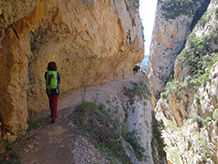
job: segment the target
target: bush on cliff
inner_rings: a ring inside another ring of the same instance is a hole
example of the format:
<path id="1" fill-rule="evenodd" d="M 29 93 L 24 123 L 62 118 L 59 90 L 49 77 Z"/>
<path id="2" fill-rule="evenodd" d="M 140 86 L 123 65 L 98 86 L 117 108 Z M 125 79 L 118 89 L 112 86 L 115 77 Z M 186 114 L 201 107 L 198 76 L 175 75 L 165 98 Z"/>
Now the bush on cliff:
<path id="1" fill-rule="evenodd" d="M 136 133 L 132 133 L 127 130 L 123 132 L 122 131 L 127 128 L 116 119 L 112 119 L 108 113 L 104 109 L 104 105 L 96 105 L 90 102 L 86 102 L 76 107 L 72 114 L 73 119 L 73 123 L 78 127 L 78 133 L 85 137 L 88 137 L 91 142 L 98 148 L 103 151 L 106 151 L 112 163 L 116 162 L 117 159 L 123 163 L 127 164 L 131 163 L 131 159 L 126 155 L 124 148 L 122 144 L 121 140 L 122 136 L 133 148 L 137 158 L 141 161 L 145 161 L 147 157 L 143 155 L 145 150 L 140 144 Z"/>
<path id="2" fill-rule="evenodd" d="M 174 19 L 182 14 L 187 15 L 189 15 L 191 11 L 191 6 L 195 4 L 195 3 L 199 1 L 200 0 L 159 0 L 163 3 L 162 10 L 163 10 L 162 15 L 167 19 Z"/>
<path id="3" fill-rule="evenodd" d="M 164 141 L 162 137 L 161 132 L 165 127 L 163 121 L 159 121 L 155 118 L 155 114 L 153 111 L 152 116 L 152 134 L 153 136 L 151 144 L 152 146 L 152 150 L 157 150 L 159 157 L 161 157 L 160 159 L 166 158 L 166 154 L 164 150 L 164 148 L 166 145 L 165 146 Z M 154 152 L 152 153 L 153 157 L 155 163 L 159 163 L 158 162 L 156 158 L 156 153 Z"/>
<path id="4" fill-rule="evenodd" d="M 184 79 L 180 81 L 176 81 L 168 82 L 166 85 L 165 90 L 161 95 L 162 98 L 167 98 L 169 94 L 173 91 L 175 93 L 183 89 L 190 88 L 194 88 L 192 89 L 196 90 L 202 85 L 206 85 L 206 84 L 209 80 L 209 74 L 213 64 L 217 61 L 218 57 L 217 49 L 213 49 L 209 46 L 212 44 L 217 44 L 218 42 L 214 42 L 218 40 L 218 36 L 216 33 L 217 29 L 210 33 L 211 34 L 200 36 L 202 37 L 196 37 L 195 33 L 190 34 L 187 39 L 187 48 L 183 50 L 179 56 L 178 55 L 177 60 L 184 62 L 189 66 L 190 70 L 187 76 L 183 78 Z"/>
<path id="5" fill-rule="evenodd" d="M 0 154 L 0 164 L 21 164 L 20 159 L 21 156 L 19 151 L 14 148 L 13 143 L 15 143 L 11 141 L 8 141 L 4 142 L 4 147 L 6 148 L 5 152 L 1 153 Z"/>

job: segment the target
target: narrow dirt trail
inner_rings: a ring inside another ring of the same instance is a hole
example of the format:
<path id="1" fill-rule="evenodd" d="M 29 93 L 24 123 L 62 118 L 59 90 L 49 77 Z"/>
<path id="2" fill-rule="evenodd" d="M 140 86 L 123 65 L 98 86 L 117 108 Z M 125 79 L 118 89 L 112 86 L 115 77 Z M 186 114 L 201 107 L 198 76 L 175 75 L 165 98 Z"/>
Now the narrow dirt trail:
<path id="1" fill-rule="evenodd" d="M 57 121 L 53 124 L 50 123 L 51 119 L 49 116 L 49 111 L 43 113 L 40 116 L 39 122 L 40 126 L 35 132 L 28 132 L 24 138 L 19 141 L 22 157 L 21 164 L 77 164 L 100 163 L 109 163 L 104 155 L 103 155 L 92 145 L 84 138 L 81 137 L 76 134 L 74 125 L 72 123 L 71 118 L 71 114 L 75 106 L 80 104 L 81 102 L 80 90 L 73 90 L 65 93 L 60 96 L 58 110 L 58 116 Z M 135 75 L 133 75 L 127 79 L 111 82 L 104 84 L 88 88 L 86 95 L 86 101 L 92 100 L 96 97 L 96 93 L 109 93 L 118 94 L 123 91 L 123 87 L 132 81 L 137 81 L 144 75 L 140 72 Z"/>

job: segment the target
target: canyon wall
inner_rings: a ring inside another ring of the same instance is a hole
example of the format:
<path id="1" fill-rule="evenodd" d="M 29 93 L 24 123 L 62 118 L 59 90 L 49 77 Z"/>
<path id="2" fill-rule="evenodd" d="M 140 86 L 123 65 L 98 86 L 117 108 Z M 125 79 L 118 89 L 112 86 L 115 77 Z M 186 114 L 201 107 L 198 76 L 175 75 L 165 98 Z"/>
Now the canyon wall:
<path id="1" fill-rule="evenodd" d="M 28 113 L 41 111 L 48 108 L 48 100 L 45 91 L 45 84 L 44 75 L 48 62 L 52 61 L 56 61 L 61 77 L 61 82 L 60 87 L 61 93 L 71 89 L 75 89 L 80 87 L 83 81 L 85 85 L 101 83 L 125 78 L 132 74 L 132 67 L 143 59 L 144 43 L 142 31 L 142 27 L 139 12 L 139 5 L 137 0 L 116 0 L 112 1 L 108 0 L 34 0 L 28 1 L 12 0 L 10 1 L 0 1 L 0 36 L 1 40 L 0 47 L 0 67 L 1 71 L 0 86 L 0 139 L 7 140 L 15 140 L 15 138 L 26 131 L 27 127 Z"/>
<path id="2" fill-rule="evenodd" d="M 152 101 L 154 108 L 160 96 L 161 92 L 163 92 L 166 84 L 169 80 L 172 73 L 173 75 L 174 65 L 177 56 L 182 50 L 185 44 L 186 38 L 191 31 L 197 19 L 202 15 L 208 4 L 209 0 L 195 0 L 193 4 L 189 3 L 185 15 L 183 11 L 185 6 L 176 1 L 169 4 L 165 4 L 165 0 L 159 0 L 157 6 L 154 26 L 150 51 L 148 66 L 148 72 L 149 80 L 151 87 L 152 97 Z M 169 12 L 163 9 L 168 5 L 168 6 L 172 5 Z M 174 2 L 179 6 L 173 6 Z M 165 12 L 169 15 L 164 15 Z"/>
<path id="3" fill-rule="evenodd" d="M 114 92 L 114 88 L 109 92 L 102 89 L 98 91 L 97 96 L 93 96 L 93 94 L 88 93 L 88 99 L 92 94 L 92 99 L 90 99 L 90 102 L 96 102 L 96 104 L 103 104 L 105 108 L 109 113 L 113 119 L 117 118 L 120 122 L 128 127 L 128 132 L 135 132 L 139 138 L 140 145 L 132 144 L 132 146 L 130 140 L 122 139 L 123 145 L 125 149 L 126 153 L 131 159 L 131 163 L 138 164 L 165 164 L 167 163 L 165 155 L 163 153 L 163 149 L 161 152 L 160 149 L 161 149 L 160 144 L 163 140 L 160 141 L 160 136 L 154 133 L 158 129 L 154 128 L 155 122 L 152 103 L 148 78 L 146 74 L 140 72 L 134 76 L 138 77 L 133 79 L 124 85 L 124 81 L 121 83 L 117 83 L 115 91 Z M 142 152 L 146 160 L 140 159 L 137 155 L 139 154 L 140 146 L 144 148 L 145 152 Z M 131 149 L 130 150 L 130 146 L 135 148 Z M 92 92 L 97 90 L 91 90 Z M 125 162 L 129 164 L 129 161 Z M 131 138 L 135 141 L 136 139 Z"/>
<path id="4" fill-rule="evenodd" d="M 217 22 L 218 16 L 218 4 L 216 0 L 211 0 L 206 11 L 193 28 L 192 32 L 190 34 L 186 39 L 186 43 L 183 49 L 175 59 L 173 76 L 166 84 L 165 88 L 161 88 L 163 92 L 162 92 L 159 100 L 156 105 L 155 112 L 156 110 L 156 117 L 159 121 L 163 121 L 165 128 L 161 131 L 166 145 L 165 149 L 167 156 L 168 163 L 187 164 L 196 164 L 203 163 L 212 164 L 218 162 L 217 150 L 218 136 L 217 122 L 218 120 L 218 103 L 217 92 L 218 84 L 217 86 L 218 54 L 218 41 L 217 32 L 218 26 Z"/>

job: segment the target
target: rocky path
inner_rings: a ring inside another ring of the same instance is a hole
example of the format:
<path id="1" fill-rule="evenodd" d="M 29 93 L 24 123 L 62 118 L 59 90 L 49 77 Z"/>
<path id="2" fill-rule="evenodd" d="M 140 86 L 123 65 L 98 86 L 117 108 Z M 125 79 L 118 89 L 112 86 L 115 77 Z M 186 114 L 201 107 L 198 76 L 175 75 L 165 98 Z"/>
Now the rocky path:
<path id="1" fill-rule="evenodd" d="M 100 153 L 95 147 L 84 138 L 81 137 L 76 134 L 74 125 L 72 124 L 71 113 L 75 106 L 81 103 L 80 90 L 73 90 L 61 95 L 59 100 L 58 115 L 57 121 L 53 124 L 50 123 L 51 119 L 49 116 L 49 111 L 43 113 L 40 117 L 39 121 L 40 127 L 35 131 L 28 132 L 27 135 L 18 142 L 21 150 L 22 158 L 22 164 L 78 164 L 99 163 L 103 164 L 109 163 L 105 156 Z M 101 93 L 109 93 L 118 94 L 122 91 L 124 86 L 128 84 L 131 81 L 138 81 L 143 75 L 143 73 L 139 73 L 130 77 L 130 78 L 118 81 L 106 83 L 101 85 L 88 88 L 86 96 L 86 101 L 92 101 L 96 98 L 96 94 Z"/>

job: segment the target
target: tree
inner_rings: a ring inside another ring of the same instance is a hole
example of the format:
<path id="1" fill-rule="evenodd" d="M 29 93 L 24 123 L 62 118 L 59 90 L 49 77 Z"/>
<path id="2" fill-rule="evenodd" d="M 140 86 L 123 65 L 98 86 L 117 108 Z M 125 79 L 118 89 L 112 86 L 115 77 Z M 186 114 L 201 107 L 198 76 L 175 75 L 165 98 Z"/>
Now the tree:
<path id="1" fill-rule="evenodd" d="M 88 63 L 87 60 L 84 60 L 82 65 L 83 69 L 83 73 L 81 75 L 80 83 L 81 99 L 82 103 L 85 103 L 86 101 L 86 95 L 85 95 L 88 88 L 98 81 L 100 81 L 104 79 L 105 77 L 105 73 L 103 72 L 100 73 L 96 71 L 98 66 L 99 65 L 95 65 L 95 67 L 92 67 L 94 66 L 86 63 Z M 91 78 L 95 75 L 94 79 Z"/>

